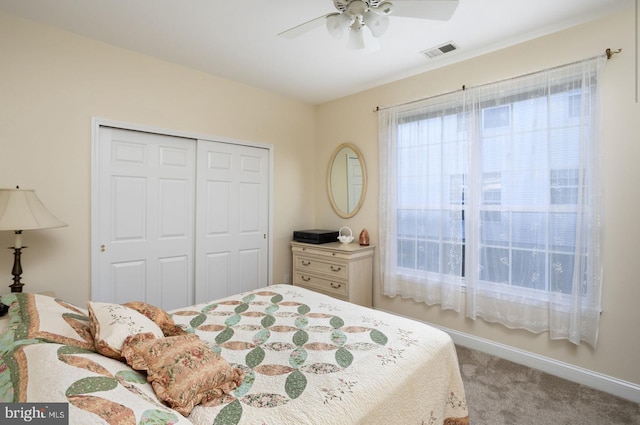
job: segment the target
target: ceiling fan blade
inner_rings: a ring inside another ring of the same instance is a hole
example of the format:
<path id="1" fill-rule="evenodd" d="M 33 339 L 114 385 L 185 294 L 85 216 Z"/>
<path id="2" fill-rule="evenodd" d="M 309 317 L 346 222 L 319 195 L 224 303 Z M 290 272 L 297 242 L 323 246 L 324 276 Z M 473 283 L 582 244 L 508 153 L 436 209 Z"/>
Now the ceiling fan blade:
<path id="1" fill-rule="evenodd" d="M 393 11 L 391 16 L 395 16 L 445 21 L 450 19 L 458 6 L 458 0 L 392 0 L 393 6 Z"/>
<path id="2" fill-rule="evenodd" d="M 323 15 L 288 29 L 276 35 L 284 38 L 291 39 L 295 38 L 316 28 L 320 26 L 325 25 L 326 19 L 330 14 L 328 15 Z"/>

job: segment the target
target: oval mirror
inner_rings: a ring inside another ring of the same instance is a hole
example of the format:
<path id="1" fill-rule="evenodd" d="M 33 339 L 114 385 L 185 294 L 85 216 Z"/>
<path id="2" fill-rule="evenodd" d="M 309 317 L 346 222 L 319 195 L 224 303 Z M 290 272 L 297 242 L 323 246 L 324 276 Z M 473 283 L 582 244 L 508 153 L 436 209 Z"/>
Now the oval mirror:
<path id="1" fill-rule="evenodd" d="M 333 153 L 329 163 L 327 175 L 327 189 L 330 202 L 333 209 L 341 218 L 351 218 L 357 213 L 363 203 L 366 191 L 367 184 L 365 163 L 361 153 L 357 147 L 350 143 L 346 143 L 337 147 Z"/>

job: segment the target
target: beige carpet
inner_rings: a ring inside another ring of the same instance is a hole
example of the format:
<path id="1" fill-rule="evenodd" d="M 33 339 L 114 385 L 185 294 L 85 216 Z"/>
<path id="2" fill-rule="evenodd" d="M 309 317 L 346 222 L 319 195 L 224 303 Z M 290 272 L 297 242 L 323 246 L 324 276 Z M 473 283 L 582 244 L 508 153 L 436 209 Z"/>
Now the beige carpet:
<path id="1" fill-rule="evenodd" d="M 524 366 L 464 347 L 457 346 L 460 367 L 465 388 L 471 425 L 616 425 L 621 424 L 640 425 L 640 405 Z"/>

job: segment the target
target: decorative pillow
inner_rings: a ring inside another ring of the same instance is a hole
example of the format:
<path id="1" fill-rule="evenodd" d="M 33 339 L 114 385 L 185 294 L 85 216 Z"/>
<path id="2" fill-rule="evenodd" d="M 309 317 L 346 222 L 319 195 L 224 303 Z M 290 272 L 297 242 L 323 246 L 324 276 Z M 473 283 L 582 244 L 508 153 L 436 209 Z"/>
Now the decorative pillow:
<path id="1" fill-rule="evenodd" d="M 134 309 L 144 315 L 158 325 L 163 332 L 164 336 L 171 336 L 184 335 L 188 333 L 186 330 L 177 325 L 168 313 L 161 309 L 152 305 L 142 302 L 128 302 L 123 305 Z"/>
<path id="2" fill-rule="evenodd" d="M 8 316 L 10 325 L 7 332 L 12 332 L 14 341 L 30 339 L 37 339 L 43 341 L 69 345 L 85 349 L 94 350 L 94 342 L 89 325 L 89 318 L 85 310 L 65 302 L 46 295 L 29 293 L 13 293 L 1 296 L 3 304 L 10 305 Z"/>
<path id="3" fill-rule="evenodd" d="M 241 369 L 233 367 L 210 348 L 196 335 L 192 334 L 155 339 L 152 334 L 140 334 L 127 338 L 123 345 L 122 353 L 129 365 L 134 369 L 147 371 L 147 379 L 151 384 L 158 398 L 165 401 L 174 409 L 185 416 L 189 415 L 192 409 L 198 404 L 221 397 L 239 386 L 244 378 L 244 374 Z"/>
<path id="4" fill-rule="evenodd" d="M 56 402 L 69 403 L 69 424 L 162 424 L 187 425 L 192 423 L 176 412 L 172 410 L 156 397 L 153 389 L 142 374 L 133 370 L 127 365 L 94 352 L 54 343 L 43 343 L 20 346 L 4 356 L 0 357 L 0 403 L 11 402 Z M 32 423 L 43 423 L 48 422 L 36 420 Z"/>
<path id="5" fill-rule="evenodd" d="M 99 353 L 118 360 L 123 360 L 121 353 L 123 341 L 129 336 L 141 333 L 150 333 L 157 337 L 163 337 L 163 333 L 159 326 L 142 314 L 135 310 L 126 306 L 112 303 L 87 301 L 90 324 L 90 328 L 95 341 L 95 350 Z"/>

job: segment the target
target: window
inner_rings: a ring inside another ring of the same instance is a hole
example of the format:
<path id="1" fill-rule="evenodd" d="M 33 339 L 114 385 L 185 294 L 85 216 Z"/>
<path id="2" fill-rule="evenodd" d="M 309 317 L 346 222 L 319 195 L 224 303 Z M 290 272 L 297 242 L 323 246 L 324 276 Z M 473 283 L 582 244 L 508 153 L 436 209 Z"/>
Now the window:
<path id="1" fill-rule="evenodd" d="M 579 162 L 577 146 L 581 122 L 574 117 L 580 97 L 571 89 L 552 93 L 541 92 L 537 96 L 513 94 L 506 100 L 507 104 L 478 109 L 482 129 L 477 132 L 481 161 L 476 174 L 481 174 L 479 220 L 480 280 L 493 284 L 531 289 L 544 299 L 548 292 L 570 293 L 574 257 L 578 185 L 578 170 L 572 167 Z M 464 174 L 455 169 L 448 170 L 445 164 L 455 164 L 458 151 L 449 147 L 448 139 L 457 140 L 467 132 L 460 126 L 461 114 L 452 111 L 448 116 L 407 118 L 398 128 L 398 152 L 400 176 L 398 180 L 398 264 L 408 276 L 415 270 L 440 273 L 449 268 L 464 277 L 465 225 L 464 212 L 466 186 Z M 446 255 L 456 243 L 461 248 L 461 258 L 454 260 Z M 444 197 L 448 200 L 448 215 L 433 207 Z M 417 196 L 423 189 L 428 193 L 423 203 Z M 564 205 L 565 209 L 551 209 L 556 205 Z M 489 99 L 492 104 L 500 100 Z"/>
<path id="2" fill-rule="evenodd" d="M 511 116 L 510 105 L 504 105 L 497 107 L 486 108 L 482 111 L 483 123 L 482 128 L 486 130 L 492 129 L 503 128 L 509 128 L 511 120 L 510 119 Z"/>
<path id="3" fill-rule="evenodd" d="M 577 169 L 562 169 L 558 170 L 550 170 L 550 203 L 559 205 L 566 204 L 577 204 L 578 198 L 578 188 L 579 182 Z"/>
<path id="4" fill-rule="evenodd" d="M 483 174 L 482 178 L 483 188 L 482 186 L 483 204 L 486 205 L 500 205 L 502 197 L 502 191 L 501 172 L 488 172 Z"/>
<path id="5" fill-rule="evenodd" d="M 474 89 L 440 96 L 380 113 L 381 196 L 386 200 L 381 209 L 381 263 L 384 293 L 393 296 L 397 294 L 459 310 L 459 293 L 466 287 L 468 315 L 535 331 L 550 330 L 562 335 L 569 334 L 564 323 L 555 330 L 549 319 L 549 308 L 560 308 L 563 318 L 579 296 L 584 316 L 596 317 L 599 310 L 600 260 L 597 226 L 600 212 L 597 138 L 596 77 L 600 64 L 593 62 L 576 64 Z M 576 337 L 595 342 L 593 329 L 590 336 Z"/>

